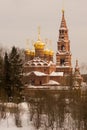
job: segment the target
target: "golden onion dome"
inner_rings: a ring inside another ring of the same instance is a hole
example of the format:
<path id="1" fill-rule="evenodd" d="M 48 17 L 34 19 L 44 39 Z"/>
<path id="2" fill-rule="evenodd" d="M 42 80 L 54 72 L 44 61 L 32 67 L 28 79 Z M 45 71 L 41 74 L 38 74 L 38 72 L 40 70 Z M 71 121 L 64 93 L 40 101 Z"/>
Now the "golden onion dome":
<path id="1" fill-rule="evenodd" d="M 36 40 L 38 41 L 34 44 L 35 49 L 44 49 L 45 44 L 41 41 L 40 40 Z"/>
<path id="2" fill-rule="evenodd" d="M 44 55 L 48 55 L 53 56 L 54 52 L 54 51 L 46 49 L 45 51 L 44 49 Z"/>
<path id="3" fill-rule="evenodd" d="M 46 49 L 45 51 L 44 49 L 44 55 L 49 55 L 50 50 Z"/>
<path id="4" fill-rule="evenodd" d="M 54 51 L 50 50 L 49 53 L 50 56 L 53 56 L 54 55 Z"/>
<path id="5" fill-rule="evenodd" d="M 30 51 L 31 50 L 27 49 L 25 50 L 25 54 L 30 55 Z"/>
<path id="6" fill-rule="evenodd" d="M 45 43 L 42 42 L 40 36 L 40 27 L 38 27 L 38 39 L 34 44 L 35 49 L 44 49 Z"/>
<path id="7" fill-rule="evenodd" d="M 33 50 L 31 50 L 30 53 L 31 56 L 35 56 L 35 51 Z"/>

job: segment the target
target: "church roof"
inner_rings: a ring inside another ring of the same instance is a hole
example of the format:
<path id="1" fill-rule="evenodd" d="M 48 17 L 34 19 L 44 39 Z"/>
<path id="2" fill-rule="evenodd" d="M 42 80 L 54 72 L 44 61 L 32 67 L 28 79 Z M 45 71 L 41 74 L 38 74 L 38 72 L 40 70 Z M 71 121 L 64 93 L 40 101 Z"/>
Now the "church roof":
<path id="1" fill-rule="evenodd" d="M 67 66 L 61 65 L 63 66 L 56 66 L 56 68 L 72 68 L 72 66 Z"/>
<path id="2" fill-rule="evenodd" d="M 23 73 L 24 76 L 31 76 L 29 75 L 33 74 L 37 76 L 46 76 L 47 74 L 37 71 L 32 71 L 28 73 Z"/>
<path id="3" fill-rule="evenodd" d="M 54 65 L 54 64 L 51 60 L 50 62 L 43 60 L 40 58 L 39 57 L 35 57 L 34 59 L 29 61 L 24 64 L 24 66 L 36 66 L 34 67 L 39 66 L 47 66 Z"/>
<path id="4" fill-rule="evenodd" d="M 33 73 L 37 76 L 46 76 L 47 74 L 37 71 L 33 71 Z"/>
<path id="5" fill-rule="evenodd" d="M 49 75 L 52 76 L 63 76 L 63 72 L 53 72 Z"/>
<path id="6" fill-rule="evenodd" d="M 66 21 L 65 18 L 64 14 L 64 10 L 62 10 L 62 18 L 61 22 L 60 29 L 64 29 L 63 30 L 67 29 Z"/>
<path id="7" fill-rule="evenodd" d="M 42 85 L 59 85 L 61 84 L 53 80 L 49 80 L 49 82 Z"/>

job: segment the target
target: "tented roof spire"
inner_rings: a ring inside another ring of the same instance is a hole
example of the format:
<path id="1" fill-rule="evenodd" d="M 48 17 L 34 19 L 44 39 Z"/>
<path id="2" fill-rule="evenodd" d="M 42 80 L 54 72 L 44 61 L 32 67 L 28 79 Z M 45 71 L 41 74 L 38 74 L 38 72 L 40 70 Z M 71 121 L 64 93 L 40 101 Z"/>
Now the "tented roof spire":
<path id="1" fill-rule="evenodd" d="M 64 14 L 66 13 L 64 12 L 66 11 L 62 10 L 62 18 L 60 28 L 67 28 L 66 22 Z"/>

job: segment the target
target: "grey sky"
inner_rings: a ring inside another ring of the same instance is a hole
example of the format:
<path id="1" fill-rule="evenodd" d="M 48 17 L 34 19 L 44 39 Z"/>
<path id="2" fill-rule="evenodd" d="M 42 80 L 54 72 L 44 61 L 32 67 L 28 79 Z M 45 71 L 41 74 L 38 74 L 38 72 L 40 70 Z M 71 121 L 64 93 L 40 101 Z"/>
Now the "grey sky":
<path id="1" fill-rule="evenodd" d="M 55 51 L 56 49 L 58 37 L 58 32 L 61 20 L 61 10 L 63 5 L 62 4 L 62 0 L 0 0 L 0 43 L 4 46 L 9 47 L 14 45 L 22 47 L 26 47 L 26 39 L 29 38 L 31 42 L 32 38 L 34 41 L 37 40 L 37 28 L 40 24 L 41 28 L 41 37 L 43 40 L 43 42 L 45 38 L 51 39 L 52 40 L 53 48 Z M 86 54 L 87 48 L 87 0 L 65 0 L 65 16 L 67 23 L 67 24 L 69 31 L 69 38 L 71 42 L 71 46 L 72 58 L 74 64 L 76 58 L 78 58 L 80 63 L 87 63 L 87 58 Z"/>

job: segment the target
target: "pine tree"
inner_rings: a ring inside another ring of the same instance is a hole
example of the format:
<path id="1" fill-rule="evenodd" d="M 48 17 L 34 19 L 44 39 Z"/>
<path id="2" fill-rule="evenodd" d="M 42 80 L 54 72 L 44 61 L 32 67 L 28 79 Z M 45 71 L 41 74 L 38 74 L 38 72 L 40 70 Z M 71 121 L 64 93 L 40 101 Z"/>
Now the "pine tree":
<path id="1" fill-rule="evenodd" d="M 0 98 L 2 98 L 3 90 L 3 62 L 2 49 L 0 47 Z"/>
<path id="2" fill-rule="evenodd" d="M 1 86 L 2 78 L 2 67 L 3 61 L 1 55 L 0 58 L 0 84 Z"/>
<path id="3" fill-rule="evenodd" d="M 4 81 L 3 79 L 4 83 L 4 88 L 7 99 L 9 99 L 10 96 L 11 98 L 11 92 L 10 81 L 11 83 L 10 78 L 11 68 L 10 67 L 9 58 L 7 53 L 6 51 L 4 58 L 4 76 L 3 74 L 4 78 L 3 77 Z"/>
<path id="4" fill-rule="evenodd" d="M 22 79 L 22 61 L 20 57 L 20 55 L 17 48 L 15 47 L 13 47 L 9 56 L 9 61 L 11 73 L 10 74 L 10 81 L 11 89 L 12 93 L 11 93 L 13 97 L 13 98 L 17 97 L 21 96 L 20 95 L 22 84 L 21 77 Z"/>

